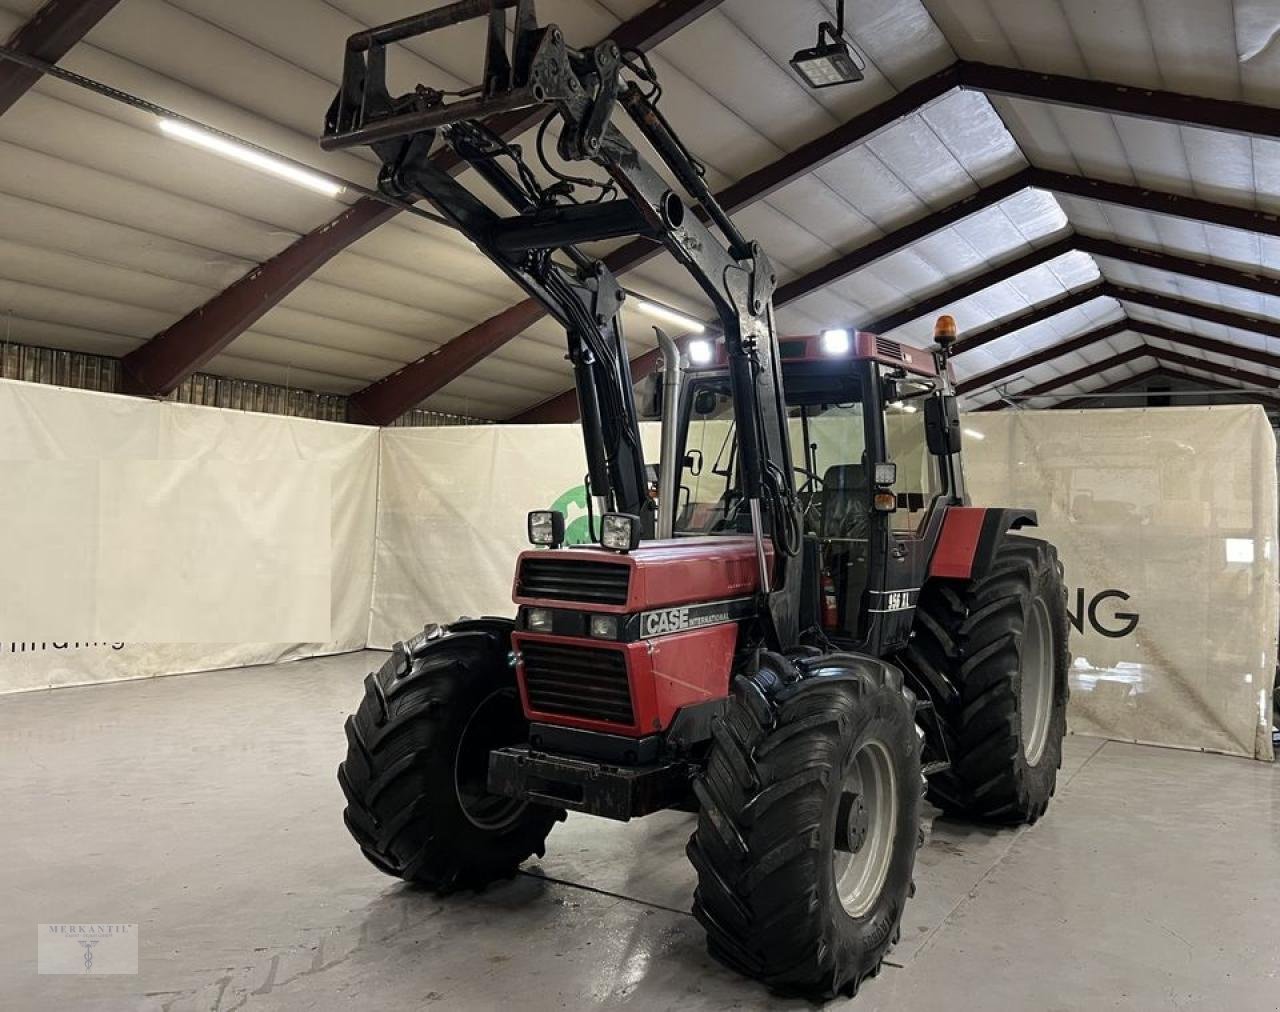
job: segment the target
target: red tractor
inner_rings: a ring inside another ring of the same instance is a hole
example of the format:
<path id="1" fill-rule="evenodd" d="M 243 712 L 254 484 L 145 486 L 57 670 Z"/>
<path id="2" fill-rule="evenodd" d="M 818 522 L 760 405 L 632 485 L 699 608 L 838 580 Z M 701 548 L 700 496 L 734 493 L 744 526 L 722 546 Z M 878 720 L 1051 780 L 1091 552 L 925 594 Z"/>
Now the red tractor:
<path id="1" fill-rule="evenodd" d="M 1068 663 L 1066 594 L 1054 547 L 1015 531 L 1036 524 L 1032 510 L 972 507 L 963 487 L 960 422 L 945 353 L 954 331 L 943 320 L 938 348 L 926 352 L 865 333 L 832 330 L 818 338 L 776 339 L 771 301 L 776 275 L 763 249 L 744 237 L 707 190 L 700 167 L 657 110 L 657 80 L 645 58 L 610 44 L 574 50 L 555 26 L 537 27 L 532 0 L 466 0 L 351 37 L 340 91 L 326 118 L 326 148 L 370 144 L 383 162 L 382 189 L 405 200 L 426 198 L 564 326 L 582 415 L 593 545 L 563 548 L 564 516 L 547 510 L 529 514 L 530 550 L 515 563 L 516 617 L 463 620 L 398 643 L 346 725 L 349 750 L 338 776 L 347 798 L 346 824 L 369 860 L 386 873 L 445 892 L 512 876 L 570 810 L 624 821 L 668 808 L 698 813 L 688 852 L 698 877 L 693 907 L 717 959 L 778 989 L 816 997 L 854 993 L 898 938 L 919 839 L 922 795 L 949 814 L 1004 824 L 1035 822 L 1053 794 L 1065 727 Z M 661 463 L 645 468 L 636 400 L 618 313 L 625 294 L 588 243 L 638 234 L 660 242 L 697 280 L 719 316 L 720 337 L 679 351 L 663 336 Z M 478 15 L 490 19 L 484 83 L 458 99 L 422 87 L 396 99 L 385 88 L 385 46 Z M 484 123 L 490 114 L 545 106 L 561 163 L 585 163 L 571 176 L 539 151 L 547 182 Z M 431 161 L 436 147 L 451 149 L 515 212 L 504 217 Z M 665 167 L 661 176 L 611 121 L 619 106 Z M 517 8 L 509 51 L 505 8 Z"/>

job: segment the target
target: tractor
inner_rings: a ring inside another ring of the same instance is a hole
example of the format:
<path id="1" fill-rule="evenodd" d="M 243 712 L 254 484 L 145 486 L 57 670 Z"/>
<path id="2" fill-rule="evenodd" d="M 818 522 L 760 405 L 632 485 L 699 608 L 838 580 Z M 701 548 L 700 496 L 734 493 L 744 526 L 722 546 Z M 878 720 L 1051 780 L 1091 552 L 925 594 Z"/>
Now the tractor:
<path id="1" fill-rule="evenodd" d="M 515 618 L 460 619 L 397 644 L 345 726 L 349 750 L 337 776 L 346 797 L 345 823 L 366 857 L 383 872 L 440 892 L 480 888 L 515 874 L 569 811 L 624 821 L 671 808 L 697 814 L 687 852 L 698 878 L 692 906 L 714 958 L 776 990 L 817 998 L 854 994 L 898 938 L 920 840 L 923 798 L 950 815 L 1001 824 L 1032 823 L 1046 811 L 1060 765 L 1067 695 L 1067 611 L 1062 569 L 1052 545 L 1022 533 L 1037 522 L 1032 510 L 971 506 L 960 466 L 962 431 L 947 357 L 955 326 L 945 317 L 928 351 L 850 329 L 779 341 L 771 302 L 778 276 L 762 246 L 743 235 L 709 190 L 703 169 L 660 112 L 658 78 L 646 57 L 609 41 L 579 50 L 554 25 L 538 26 L 533 0 L 464 0 L 352 35 L 321 144 L 329 150 L 369 144 L 381 162 L 380 190 L 403 201 L 426 200 L 563 325 L 581 414 L 592 545 L 565 547 L 563 514 L 537 509 L 528 516 L 529 548 L 514 563 Z M 696 281 L 718 316 L 718 333 L 682 348 L 660 332 L 664 366 L 650 388 L 633 384 L 620 313 L 625 297 L 601 244 L 634 236 L 662 246 Z M 487 18 L 483 83 L 454 95 L 427 88 L 392 97 L 386 86 L 387 46 L 474 18 Z M 536 139 L 542 174 L 492 124 L 545 111 Z M 645 464 L 640 420 L 662 406 L 658 465 Z M 440 153 L 474 171 L 455 178 Z M 660 173 L 636 145 L 641 141 L 661 162 Z"/>

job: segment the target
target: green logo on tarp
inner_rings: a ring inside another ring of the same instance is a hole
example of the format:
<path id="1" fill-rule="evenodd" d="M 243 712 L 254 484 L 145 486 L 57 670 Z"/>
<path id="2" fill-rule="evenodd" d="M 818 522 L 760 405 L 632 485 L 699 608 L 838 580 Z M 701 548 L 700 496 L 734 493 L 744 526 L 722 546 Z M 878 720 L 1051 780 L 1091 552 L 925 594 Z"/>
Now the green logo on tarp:
<path id="1" fill-rule="evenodd" d="M 587 511 L 586 488 L 583 483 L 569 489 L 558 497 L 550 508 L 562 512 L 566 520 L 565 544 L 570 545 L 591 544 L 592 540 L 589 528 Z"/>

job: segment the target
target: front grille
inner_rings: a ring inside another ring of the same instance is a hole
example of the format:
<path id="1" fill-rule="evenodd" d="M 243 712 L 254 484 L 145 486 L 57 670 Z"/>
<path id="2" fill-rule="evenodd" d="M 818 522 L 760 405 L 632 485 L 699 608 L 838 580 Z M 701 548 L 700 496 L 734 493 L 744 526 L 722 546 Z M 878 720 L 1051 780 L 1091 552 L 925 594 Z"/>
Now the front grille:
<path id="1" fill-rule="evenodd" d="M 618 650 L 526 640 L 521 643 L 520 652 L 523 661 L 525 685 L 531 710 L 627 725 L 634 722 L 625 655 Z"/>
<path id="2" fill-rule="evenodd" d="M 563 557 L 526 558 L 521 567 L 518 582 L 518 595 L 529 597 L 600 604 L 623 605 L 627 600 L 629 589 L 630 567 L 624 564 L 617 564 L 584 559 L 567 559 Z"/>

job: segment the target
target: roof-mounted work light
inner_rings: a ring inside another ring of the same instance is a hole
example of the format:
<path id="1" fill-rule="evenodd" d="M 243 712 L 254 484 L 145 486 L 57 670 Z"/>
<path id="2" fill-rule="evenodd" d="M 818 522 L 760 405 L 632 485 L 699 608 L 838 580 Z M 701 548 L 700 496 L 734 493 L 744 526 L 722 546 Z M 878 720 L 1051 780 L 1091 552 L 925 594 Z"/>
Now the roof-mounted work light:
<path id="1" fill-rule="evenodd" d="M 817 45 L 813 48 L 800 50 L 795 53 L 790 62 L 792 66 L 812 88 L 822 88 L 863 80 L 863 69 L 844 37 L 844 0 L 837 0 L 837 23 L 824 21 L 819 24 Z"/>

